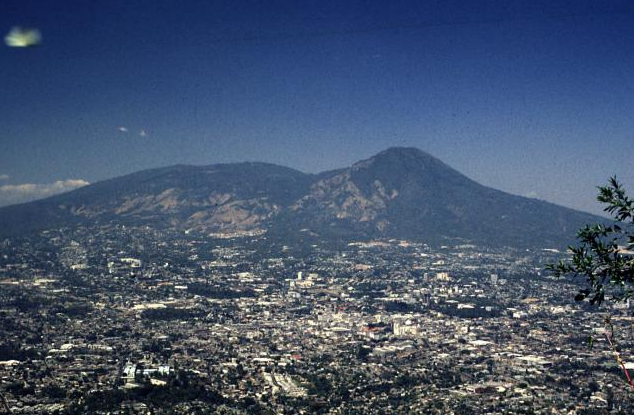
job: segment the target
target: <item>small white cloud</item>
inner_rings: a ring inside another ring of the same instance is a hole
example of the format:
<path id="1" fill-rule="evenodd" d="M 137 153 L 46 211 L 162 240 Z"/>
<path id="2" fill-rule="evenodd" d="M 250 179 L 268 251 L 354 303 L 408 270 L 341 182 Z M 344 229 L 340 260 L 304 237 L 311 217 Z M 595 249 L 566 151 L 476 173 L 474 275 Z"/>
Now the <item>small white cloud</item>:
<path id="1" fill-rule="evenodd" d="M 141 130 L 139 134 L 142 137 L 146 137 L 148 135 L 146 131 L 145 130 Z"/>
<path id="2" fill-rule="evenodd" d="M 13 47 L 23 48 L 33 46 L 40 44 L 42 39 L 41 33 L 36 29 L 32 29 L 17 27 L 13 27 L 8 34 L 4 38 L 6 46 Z"/>
<path id="3" fill-rule="evenodd" d="M 119 128 L 118 126 L 118 130 L 121 132 L 126 133 L 128 132 L 128 128 L 124 126 L 120 126 Z"/>
<path id="4" fill-rule="evenodd" d="M 13 185 L 4 185 L 0 186 L 0 206 L 21 203 L 35 200 L 76 189 L 90 184 L 89 182 L 82 179 L 70 179 L 68 180 L 59 180 L 52 183 L 37 184 L 29 183 Z"/>
<path id="5" fill-rule="evenodd" d="M 10 176 L 7 174 L 0 174 L 0 181 L 5 181 L 10 179 Z"/>
<path id="6" fill-rule="evenodd" d="M 538 193 L 534 191 L 530 191 L 526 193 L 522 196 L 529 198 L 538 198 Z"/>

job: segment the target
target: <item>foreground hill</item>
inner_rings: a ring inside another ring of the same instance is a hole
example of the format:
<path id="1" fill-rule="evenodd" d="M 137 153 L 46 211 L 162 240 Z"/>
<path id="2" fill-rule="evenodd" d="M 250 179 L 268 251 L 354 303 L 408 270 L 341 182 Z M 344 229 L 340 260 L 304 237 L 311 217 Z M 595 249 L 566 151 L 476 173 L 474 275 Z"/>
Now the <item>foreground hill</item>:
<path id="1" fill-rule="evenodd" d="M 603 220 L 598 217 L 538 200 L 512 195 L 478 184 L 425 152 L 412 148 L 392 148 L 346 168 L 314 175 L 267 163 L 243 163 L 202 166 L 176 166 L 143 171 L 90 185 L 70 192 L 34 202 L 0 208 L 0 236 L 14 236 L 54 227 L 111 223 L 154 226 L 219 234 L 268 232 L 271 237 L 293 240 L 300 234 L 309 234 L 321 240 L 347 240 L 385 237 L 409 239 L 434 243 L 474 243 L 495 246 L 562 246 L 571 241 L 576 230 L 583 224 Z"/>

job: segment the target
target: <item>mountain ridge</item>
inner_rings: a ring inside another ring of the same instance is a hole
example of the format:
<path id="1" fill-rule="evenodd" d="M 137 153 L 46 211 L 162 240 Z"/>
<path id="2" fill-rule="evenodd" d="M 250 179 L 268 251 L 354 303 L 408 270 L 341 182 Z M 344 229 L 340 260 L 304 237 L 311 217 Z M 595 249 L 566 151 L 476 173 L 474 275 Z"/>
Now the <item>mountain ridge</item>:
<path id="1" fill-rule="evenodd" d="M 319 240 L 353 240 L 385 237 L 418 240 L 431 243 L 466 242 L 495 246 L 564 246 L 582 224 L 604 220 L 603 218 L 543 201 L 510 194 L 483 185 L 469 178 L 428 153 L 413 147 L 392 147 L 350 166 L 315 174 L 264 162 L 223 163 L 201 166 L 177 165 L 145 170 L 98 182 L 69 192 L 33 202 L 0 208 L 0 236 L 17 236 L 55 227 L 114 223 L 163 227 L 179 230 L 193 230 L 213 234 L 238 233 L 266 233 L 270 236 L 295 240 L 307 230 Z"/>

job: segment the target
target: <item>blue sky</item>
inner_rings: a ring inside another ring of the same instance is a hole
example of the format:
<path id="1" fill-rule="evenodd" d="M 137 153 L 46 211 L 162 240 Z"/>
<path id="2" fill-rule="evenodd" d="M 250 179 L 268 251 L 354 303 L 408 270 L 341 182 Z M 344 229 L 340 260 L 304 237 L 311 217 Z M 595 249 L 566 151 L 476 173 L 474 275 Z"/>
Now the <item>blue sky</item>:
<path id="1" fill-rule="evenodd" d="M 392 146 L 415 146 L 434 155 L 482 184 L 596 213 L 595 187 L 614 174 L 634 189 L 634 5 L 629 1 L 400 1 L 121 1 L 4 1 L 0 3 L 0 30 L 7 34 L 14 25 L 39 28 L 44 39 L 40 46 L 25 49 L 0 47 L 0 204 L 15 202 L 142 169 L 180 163 L 201 164 L 250 160 L 273 162 L 312 172 L 344 166 Z"/>

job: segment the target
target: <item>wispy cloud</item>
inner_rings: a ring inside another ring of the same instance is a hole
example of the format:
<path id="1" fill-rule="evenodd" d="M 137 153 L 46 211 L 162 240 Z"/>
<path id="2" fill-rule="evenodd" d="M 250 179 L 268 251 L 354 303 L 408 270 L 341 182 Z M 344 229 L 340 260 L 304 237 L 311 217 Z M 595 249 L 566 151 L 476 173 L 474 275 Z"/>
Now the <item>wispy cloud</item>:
<path id="1" fill-rule="evenodd" d="M 40 32 L 36 29 L 32 29 L 16 27 L 13 27 L 10 32 L 4 38 L 6 46 L 13 47 L 23 48 L 33 46 L 40 44 L 42 37 Z"/>
<path id="2" fill-rule="evenodd" d="M 4 185 L 0 186 L 0 206 L 26 202 L 43 198 L 68 191 L 91 184 L 83 179 L 70 179 L 68 180 L 59 180 L 52 183 L 37 184 L 29 183 L 10 185 Z"/>
<path id="3" fill-rule="evenodd" d="M 0 174 L 0 181 L 5 181 L 10 179 L 10 176 L 7 174 Z"/>
<path id="4" fill-rule="evenodd" d="M 129 130 L 128 128 L 124 126 L 121 126 L 117 128 L 118 131 L 124 134 L 126 134 L 130 131 Z M 144 129 L 140 129 L 138 135 L 141 137 L 146 137 L 148 136 L 148 132 Z"/>

